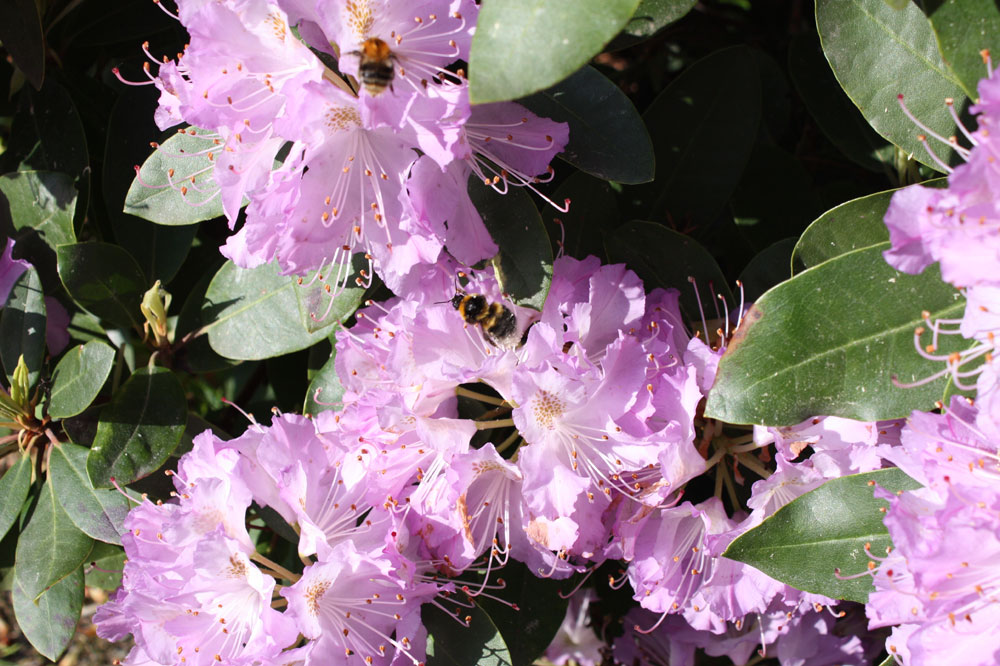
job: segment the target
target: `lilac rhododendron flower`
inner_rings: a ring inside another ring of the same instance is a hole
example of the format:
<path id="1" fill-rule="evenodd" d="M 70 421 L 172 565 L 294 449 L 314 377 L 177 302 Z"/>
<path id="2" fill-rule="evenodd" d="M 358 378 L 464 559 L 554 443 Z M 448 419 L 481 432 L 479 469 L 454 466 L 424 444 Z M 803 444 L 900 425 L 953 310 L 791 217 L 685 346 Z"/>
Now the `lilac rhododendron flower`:
<path id="1" fill-rule="evenodd" d="M 184 121 L 199 128 L 188 133 L 202 139 L 215 168 L 188 183 L 173 184 L 184 194 L 195 188 L 203 201 L 219 196 L 232 229 L 243 201 L 248 199 L 245 224 L 227 240 L 222 253 L 244 269 L 277 260 L 284 273 L 303 275 L 315 271 L 335 294 L 352 278 L 368 284 L 374 270 L 397 294 L 414 294 L 446 251 L 468 266 L 496 255 L 497 248 L 467 196 L 470 176 L 501 192 L 509 186 L 529 186 L 552 178 L 551 160 L 568 142 L 568 125 L 541 118 L 512 102 L 470 109 L 464 76 L 447 68 L 466 59 L 479 7 L 470 0 L 423 0 L 418 3 L 295 0 L 209 3 L 181 0 L 178 17 L 191 33 L 191 42 L 177 60 L 162 63 L 153 81 L 162 92 L 156 121 L 164 128 Z M 330 70 L 309 48 L 337 56 L 338 72 Z M 361 255 L 369 266 L 356 278 L 352 256 Z M 375 85 L 368 74 L 374 69 L 389 80 Z"/>
<path id="2" fill-rule="evenodd" d="M 980 101 L 969 109 L 977 115 L 978 129 L 970 132 L 962 125 L 950 100 L 947 105 L 971 148 L 965 148 L 930 131 L 903 106 L 904 110 L 921 129 L 952 147 L 966 162 L 953 169 L 940 160 L 925 140 L 924 146 L 948 176 L 947 188 L 933 188 L 914 185 L 897 192 L 893 197 L 885 217 L 892 245 L 884 254 L 886 261 L 901 272 L 918 273 L 937 261 L 943 279 L 962 290 L 968 301 L 963 319 L 926 319 L 926 327 L 917 328 L 915 343 L 917 351 L 926 358 L 946 363 L 946 368 L 924 382 L 948 373 L 959 388 L 966 390 L 976 389 L 981 397 L 986 398 L 1000 391 L 991 366 L 1000 332 L 1000 189 L 995 174 L 997 131 L 1000 126 L 1000 76 L 993 70 L 979 82 Z M 941 338 L 955 334 L 976 342 L 958 353 L 938 354 Z M 930 345 L 922 336 L 929 331 Z"/>

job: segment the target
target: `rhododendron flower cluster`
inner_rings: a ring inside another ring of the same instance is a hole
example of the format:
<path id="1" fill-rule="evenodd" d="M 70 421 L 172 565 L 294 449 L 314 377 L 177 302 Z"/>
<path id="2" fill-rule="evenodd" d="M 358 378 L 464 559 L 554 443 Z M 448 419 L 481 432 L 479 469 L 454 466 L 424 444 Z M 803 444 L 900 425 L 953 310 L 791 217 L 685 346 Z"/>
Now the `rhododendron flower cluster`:
<path id="1" fill-rule="evenodd" d="M 162 91 L 156 121 L 163 130 L 184 121 L 201 129 L 187 134 L 201 138 L 215 168 L 199 182 L 175 184 L 184 193 L 196 187 L 203 199 L 220 196 L 231 230 L 236 225 L 242 201 L 249 200 L 244 224 L 227 242 L 222 252 L 244 269 L 276 260 L 287 274 L 321 271 L 339 290 L 352 276 L 352 255 L 361 253 L 370 263 L 364 275 L 370 281 L 372 268 L 399 294 L 416 288 L 446 251 L 467 266 L 491 257 L 498 251 L 466 192 L 470 177 L 500 191 L 551 179 L 550 161 L 568 142 L 568 126 L 537 116 L 516 103 L 500 103 L 470 108 L 466 81 L 459 65 L 466 60 L 479 6 L 471 0 L 424 0 L 420 2 L 263 0 L 212 2 L 181 0 L 177 14 L 192 38 L 176 60 L 162 63 L 152 82 Z M 367 43 L 379 44 L 389 55 L 378 66 L 388 68 L 390 83 L 386 88 L 366 86 L 359 67 Z"/>
<path id="2" fill-rule="evenodd" d="M 675 290 L 644 291 L 641 281 L 623 266 L 563 257 L 556 261 L 548 300 L 540 313 L 512 305 L 522 345 L 497 346 L 481 326 L 466 321 L 449 301 L 395 299 L 359 310 L 355 326 L 337 333 L 336 364 L 345 391 L 340 408 L 309 419 L 286 414 L 227 443 L 206 432 L 178 465 L 176 499 L 160 506 L 146 501 L 130 514 L 125 544 L 129 558 L 123 587 L 97 619 L 102 635 L 115 640 L 132 631 L 138 643 L 131 662 L 175 663 L 177 654 L 242 663 L 327 663 L 346 654 L 348 663 L 422 662 L 426 632 L 420 624 L 419 606 L 432 602 L 461 620 L 454 591 L 473 597 L 492 593 L 511 558 L 526 563 L 539 577 L 564 578 L 614 559 L 626 562 L 625 574 L 611 585 L 629 585 L 653 626 L 673 616 L 706 644 L 723 644 L 733 629 L 775 618 L 779 632 L 829 633 L 831 619 L 808 623 L 794 619 L 835 602 L 793 589 L 741 563 L 718 557 L 732 540 L 784 504 L 827 479 L 877 466 L 873 453 L 891 429 L 840 419 L 815 419 L 795 428 L 760 431 L 744 445 L 706 458 L 696 441 L 697 406 L 713 379 L 719 352 L 686 333 Z M 684 485 L 727 457 L 768 476 L 751 452 L 778 441 L 778 472 L 754 484 L 750 515 L 742 522 L 728 516 L 720 499 L 681 503 Z M 294 573 L 258 554 L 254 542 L 270 529 L 293 530 L 304 567 Z M 492 274 L 465 274 L 462 291 L 502 299 Z M 230 608 L 207 592 L 218 584 L 248 603 Z M 582 601 L 565 640 L 581 635 L 588 602 Z M 811 460 L 795 461 L 806 442 L 816 452 Z M 830 644 L 860 655 L 856 640 Z M 743 632 L 741 642 L 756 645 L 759 631 Z M 192 552 L 218 553 L 212 563 Z M 275 594 L 276 578 L 288 580 Z"/>
<path id="3" fill-rule="evenodd" d="M 901 432 L 899 446 L 880 449 L 882 455 L 923 485 L 921 489 L 897 495 L 881 492 L 891 505 L 885 520 L 895 547 L 887 553 L 871 555 L 880 563 L 874 573 L 875 590 L 866 608 L 871 627 L 893 627 L 885 646 L 898 663 L 918 665 L 944 663 L 993 664 L 1000 653 L 995 602 L 1000 526 L 997 522 L 1000 432 L 1000 390 L 994 365 L 1000 307 L 1000 243 L 1000 200 L 995 182 L 996 127 L 1000 127 L 1000 78 L 993 72 L 979 83 L 980 101 L 970 109 L 977 115 L 978 130 L 969 133 L 960 125 L 972 148 L 955 148 L 966 161 L 949 172 L 947 188 L 908 187 L 894 195 L 886 219 L 893 247 L 884 254 L 891 266 L 906 272 L 918 272 L 937 261 L 944 279 L 959 288 L 968 300 L 962 320 L 925 320 L 932 336 L 930 345 L 921 349 L 922 328 L 916 334 L 918 351 L 933 360 L 941 336 L 960 334 L 973 342 L 967 350 L 942 358 L 957 387 L 976 392 L 976 400 L 956 396 L 937 414 L 914 411 Z"/>

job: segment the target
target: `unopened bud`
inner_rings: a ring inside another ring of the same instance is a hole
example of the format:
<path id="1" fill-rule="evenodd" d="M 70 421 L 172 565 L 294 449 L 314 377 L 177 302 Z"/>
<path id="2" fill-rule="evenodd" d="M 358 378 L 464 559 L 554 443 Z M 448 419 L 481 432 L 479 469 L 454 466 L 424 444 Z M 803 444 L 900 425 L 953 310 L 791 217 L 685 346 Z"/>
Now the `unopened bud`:
<path id="1" fill-rule="evenodd" d="M 161 283 L 158 279 L 153 286 L 146 292 L 140 305 L 140 309 L 147 322 L 147 328 L 153 333 L 157 347 L 162 347 L 168 344 L 168 326 L 167 313 L 171 300 L 171 295 L 161 287 Z"/>

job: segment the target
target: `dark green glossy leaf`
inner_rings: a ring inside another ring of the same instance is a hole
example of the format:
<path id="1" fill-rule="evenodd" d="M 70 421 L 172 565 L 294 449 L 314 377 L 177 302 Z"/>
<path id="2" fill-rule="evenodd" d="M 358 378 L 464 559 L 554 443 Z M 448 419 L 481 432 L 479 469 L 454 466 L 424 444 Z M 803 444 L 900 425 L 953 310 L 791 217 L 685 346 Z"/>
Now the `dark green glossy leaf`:
<path id="1" fill-rule="evenodd" d="M 985 48 L 995 55 L 1000 54 L 1000 9 L 994 0 L 926 0 L 923 4 L 924 11 L 930 19 L 943 59 L 962 83 L 967 94 L 972 98 L 977 97 L 977 83 L 988 75 L 981 53 Z"/>
<path id="2" fill-rule="evenodd" d="M 718 51 L 694 64 L 660 94 L 643 115 L 654 146 L 657 168 L 654 182 L 636 189 L 642 214 L 649 219 L 670 220 L 677 226 L 710 224 L 719 216 L 739 182 L 756 141 L 761 114 L 761 89 L 759 71 L 751 50 L 743 45 Z"/>
<path id="3" fill-rule="evenodd" d="M 846 253 L 796 275 L 762 296 L 748 313 L 719 364 L 716 381 L 708 397 L 705 415 L 728 423 L 757 424 L 773 426 L 792 425 L 814 415 L 834 415 L 866 421 L 906 417 L 915 409 L 930 409 L 943 392 L 943 379 L 910 390 L 894 386 L 893 376 L 906 384 L 930 376 L 940 369 L 937 364 L 923 359 L 914 349 L 913 333 L 923 322 L 921 311 L 928 310 L 932 317 L 960 317 L 966 303 L 954 288 L 941 281 L 936 267 L 916 276 L 895 272 L 881 257 L 888 243 Z M 942 341 L 938 353 L 949 354 L 948 341 Z"/>
<path id="4" fill-rule="evenodd" d="M 512 666 L 528 666 L 541 656 L 546 648 L 552 641 L 565 617 L 568 600 L 561 597 L 560 593 L 573 588 L 564 580 L 537 578 L 526 565 L 512 561 L 503 569 L 502 578 L 506 587 L 497 594 L 506 601 L 515 603 L 517 610 L 508 605 L 488 599 L 480 598 L 476 603 L 489 617 L 509 649 Z"/>
<path id="5" fill-rule="evenodd" d="M 90 165 L 85 133 L 77 110 L 69 92 L 51 77 L 39 91 L 25 89 L 14 118 L 8 149 L 0 158 L 0 165 L 6 170 L 60 172 L 79 179 L 77 186 L 81 193 L 82 200 L 78 208 L 86 209 L 84 193 L 89 183 Z"/>
<path id="6" fill-rule="evenodd" d="M 887 501 L 874 498 L 874 485 L 893 492 L 912 490 L 921 486 L 896 467 L 834 479 L 786 504 L 755 528 L 737 538 L 722 556 L 749 564 L 776 579 L 802 590 L 834 598 L 866 603 L 873 586 L 870 575 L 842 581 L 835 576 L 835 568 L 844 576 L 867 572 L 870 560 L 863 547 L 870 542 L 872 554 L 882 555 L 891 544 L 889 534 L 882 522 Z"/>
<path id="7" fill-rule="evenodd" d="M 140 169 L 126 195 L 123 212 L 163 225 L 188 225 L 223 215 L 219 188 L 213 177 L 214 161 L 210 157 L 221 150 L 209 136 L 210 132 L 194 127 L 180 130 L 155 149 Z"/>
<path id="8" fill-rule="evenodd" d="M 98 340 L 92 340 L 83 345 L 78 345 L 69 349 L 54 370 L 48 411 L 50 416 L 57 419 L 63 419 L 82 413 L 98 395 L 112 367 L 115 356 L 115 349 Z"/>
<path id="9" fill-rule="evenodd" d="M 550 238 L 553 244 L 553 253 L 558 252 L 558 243 L 563 242 L 564 252 L 570 256 L 582 259 L 589 255 L 602 257 L 604 253 L 602 237 L 605 232 L 610 232 L 620 225 L 618 205 L 615 194 L 608 183 L 583 172 L 575 172 L 565 179 L 554 192 L 553 199 L 557 201 L 570 200 L 569 210 L 564 213 L 549 206 L 542 207 L 541 212 Z"/>
<path id="10" fill-rule="evenodd" d="M 70 295 L 76 303 L 100 318 L 121 327 L 141 328 L 142 316 L 139 309 L 142 297 L 148 286 L 141 270 L 132 257 L 120 247 L 104 243 L 81 243 L 61 246 L 57 250 L 59 276 Z"/>
<path id="11" fill-rule="evenodd" d="M 642 221 L 630 221 L 619 229 L 606 235 L 605 244 L 609 261 L 613 263 L 623 262 L 641 278 L 647 291 L 657 287 L 678 289 L 681 294 L 680 303 L 688 321 L 701 321 L 698 299 L 688 279 L 692 276 L 697 282 L 702 300 L 702 308 L 707 312 L 715 312 L 714 294 L 722 294 L 732 304 L 732 297 L 726 279 L 712 256 L 694 240 L 657 223 Z"/>
<path id="12" fill-rule="evenodd" d="M 942 60 L 930 22 L 914 2 L 899 10 L 892 9 L 883 0 L 816 0 L 816 17 L 824 52 L 840 84 L 877 132 L 924 164 L 940 170 L 916 138 L 923 132 L 902 112 L 896 96 L 903 93 L 907 106 L 916 118 L 946 138 L 955 133 L 954 123 L 944 102 L 946 98 L 953 98 L 956 110 L 962 111 L 969 102 L 959 82 Z M 935 141 L 934 151 L 946 162 L 953 163 L 959 160 L 958 156 L 944 144 Z"/>
<path id="13" fill-rule="evenodd" d="M 889 190 L 846 202 L 826 212 L 811 224 L 803 233 L 793 251 L 793 260 L 799 270 L 816 266 L 828 260 L 852 251 L 884 243 L 889 240 L 888 230 L 883 220 L 894 190 Z"/>
<path id="14" fill-rule="evenodd" d="M 166 227 L 123 214 L 112 218 L 112 224 L 117 242 L 133 256 L 144 272 L 153 281 L 159 279 L 165 285 L 174 278 L 187 256 L 197 232 L 197 226 L 175 227 Z"/>
<path id="15" fill-rule="evenodd" d="M 45 68 L 45 45 L 38 7 L 33 0 L 6 0 L 0 7 L 0 41 L 13 61 L 24 74 L 26 79 L 37 89 L 42 87 Z"/>
<path id="16" fill-rule="evenodd" d="M 89 449 L 70 443 L 64 443 L 53 448 L 50 457 L 50 477 L 56 497 L 74 524 L 84 533 L 97 540 L 121 546 L 120 535 L 123 521 L 131 507 L 127 499 L 115 489 L 95 489 L 88 476 L 87 465 Z"/>
<path id="17" fill-rule="evenodd" d="M 93 539 L 79 530 L 74 524 L 56 499 L 53 484 L 47 481 L 42 487 L 38 501 L 26 527 L 22 530 L 18 543 L 15 558 L 15 582 L 29 599 L 35 599 L 49 587 L 78 569 L 88 556 L 93 546 Z"/>
<path id="18" fill-rule="evenodd" d="M 484 185 L 474 175 L 469 178 L 468 193 L 492 238 L 499 248 L 499 253 L 492 261 L 502 292 L 510 297 L 515 304 L 541 311 L 551 283 L 553 257 L 550 243 L 540 216 L 530 197 L 522 188 L 512 187 L 502 196 L 491 187 Z"/>
<path id="19" fill-rule="evenodd" d="M 238 363 L 222 357 L 215 352 L 210 345 L 207 333 L 188 339 L 175 356 L 181 367 L 195 373 L 208 373 L 232 367 Z M 175 339 L 180 340 L 202 328 L 204 324 L 202 308 L 206 291 L 213 277 L 214 267 L 210 267 L 210 270 L 203 275 L 192 289 L 182 307 L 177 319 Z"/>
<path id="20" fill-rule="evenodd" d="M 165 368 L 154 367 L 138 369 L 113 397 L 112 401 L 101 412 L 96 433 L 87 463 L 88 475 L 96 488 L 110 488 L 112 476 L 121 485 L 126 485 L 153 472 L 159 468 L 180 442 L 187 420 L 187 408 L 184 392 L 177 377 Z"/>
<path id="21" fill-rule="evenodd" d="M 347 279 L 345 288 L 331 301 L 331 295 L 325 291 L 326 281 L 317 281 L 309 285 L 312 274 L 303 278 L 303 284 L 293 290 L 299 307 L 299 314 L 303 327 L 310 333 L 326 329 L 350 317 L 359 306 L 366 291 L 364 287 L 357 284 L 356 279 L 360 279 L 360 270 L 368 268 L 368 263 L 361 252 L 352 256 L 351 274 Z M 336 276 L 337 270 L 333 269 L 327 273 Z"/>
<path id="22" fill-rule="evenodd" d="M 11 291 L 9 299 L 0 316 L 0 357 L 8 378 L 12 376 L 22 354 L 29 373 L 29 385 L 33 386 L 38 378 L 45 351 L 46 308 L 42 286 L 37 271 L 33 268 L 28 268 L 16 281 Z"/>
<path id="23" fill-rule="evenodd" d="M 747 302 L 754 302 L 770 288 L 791 277 L 791 258 L 796 239 L 792 238 L 787 238 L 773 244 L 755 256 L 740 273 L 739 280 L 743 287 L 743 295 Z"/>
<path id="24" fill-rule="evenodd" d="M 550 0 L 483 0 L 469 57 L 469 96 L 474 104 L 515 99 L 546 88 L 561 81 L 584 65 L 626 25 L 638 5 L 638 0 L 577 0 L 573 3 L 557 2 Z"/>
<path id="25" fill-rule="evenodd" d="M 12 592 L 14 610 L 17 623 L 30 643 L 39 653 L 53 661 L 66 649 L 75 632 L 84 601 L 84 576 L 82 567 L 78 567 L 36 598 L 26 592 L 23 586 L 15 575 Z"/>
<path id="26" fill-rule="evenodd" d="M 0 538 L 3 538 L 14 524 L 20 514 L 22 506 L 27 498 L 31 484 L 32 462 L 30 456 L 21 456 L 0 478 Z"/>
<path id="27" fill-rule="evenodd" d="M 854 162 L 872 171 L 885 172 L 894 155 L 895 147 L 876 133 L 858 109 L 840 87 L 823 53 L 818 37 L 814 34 L 805 34 L 794 37 L 789 46 L 788 67 L 791 78 L 804 104 L 820 129 L 837 149 Z"/>
<path id="28" fill-rule="evenodd" d="M 851 251 L 872 246 L 889 240 L 888 230 L 883 220 L 892 196 L 897 190 L 887 190 L 846 202 L 828 211 L 815 220 L 802 234 L 793 251 L 793 270 L 797 271 L 815 266 L 823 262 Z M 925 186 L 935 187 L 947 185 L 947 179 L 942 178 L 924 182 Z"/>
<path id="29" fill-rule="evenodd" d="M 429 634 L 426 665 L 431 666 L 467 666 L 473 664 L 477 666 L 511 666 L 513 662 L 509 650 L 496 626 L 485 612 L 476 606 L 465 612 L 471 621 L 467 628 L 432 604 L 425 604 L 422 608 L 422 621 Z"/>
<path id="30" fill-rule="evenodd" d="M 88 564 L 84 565 L 85 573 L 85 586 L 94 587 L 109 591 L 114 591 L 120 586 L 122 579 L 122 574 L 126 558 L 124 551 L 121 547 L 101 542 L 95 542 Z"/>
<path id="31" fill-rule="evenodd" d="M 329 409 L 339 409 L 344 390 L 335 369 L 336 352 L 334 348 L 325 364 L 320 368 L 312 378 L 310 383 L 303 408 L 303 413 L 313 415 Z"/>
<path id="32" fill-rule="evenodd" d="M 625 33 L 638 37 L 649 37 L 662 28 L 686 15 L 696 4 L 698 0 L 641 0 L 637 8 L 624 29 Z"/>
<path id="33" fill-rule="evenodd" d="M 190 225 L 176 227 L 157 224 L 120 210 L 131 187 L 135 188 L 134 171 L 122 167 L 142 162 L 149 154 L 150 141 L 160 138 L 161 133 L 153 121 L 158 98 L 152 91 L 131 89 L 119 97 L 113 108 L 109 119 L 102 182 L 102 191 L 116 241 L 134 257 L 151 281 L 158 279 L 167 284 L 175 275 L 189 252 L 198 227 Z M 155 190 L 162 197 L 172 190 Z M 202 158 L 193 158 L 187 162 L 200 161 Z M 159 177 L 166 178 L 166 171 Z"/>
<path id="34" fill-rule="evenodd" d="M 652 181 L 655 173 L 654 153 L 650 138 L 642 119 L 631 102 L 617 86 L 594 68 L 588 66 L 581 69 L 564 81 L 519 102 L 538 115 L 570 124 L 569 142 L 560 157 L 581 170 L 605 180 L 634 184 Z"/>
<path id="35" fill-rule="evenodd" d="M 76 242 L 73 224 L 77 195 L 72 178 L 68 174 L 43 171 L 21 171 L 0 175 L 0 190 L 9 202 L 15 230 L 34 229 L 51 248 L 56 249 L 58 245 Z"/>
<path id="36" fill-rule="evenodd" d="M 87 447 L 92 445 L 96 435 L 97 425 L 102 407 L 91 406 L 79 415 L 65 419 L 62 423 L 63 428 L 72 443 Z"/>
<path id="37" fill-rule="evenodd" d="M 299 289 L 294 278 L 281 275 L 276 262 L 251 269 L 240 269 L 228 260 L 214 277 L 206 292 L 201 311 L 203 326 L 212 349 L 225 358 L 240 360 L 256 360 L 279 356 L 306 348 L 325 337 L 325 330 L 308 332 L 302 322 L 294 290 Z"/>

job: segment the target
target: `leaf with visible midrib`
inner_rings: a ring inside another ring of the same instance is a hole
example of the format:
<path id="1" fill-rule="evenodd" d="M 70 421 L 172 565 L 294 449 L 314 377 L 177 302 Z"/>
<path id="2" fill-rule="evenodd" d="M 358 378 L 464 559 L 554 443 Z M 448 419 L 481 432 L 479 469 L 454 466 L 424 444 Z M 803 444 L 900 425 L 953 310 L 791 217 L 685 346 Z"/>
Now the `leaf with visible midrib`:
<path id="1" fill-rule="evenodd" d="M 276 262 L 249 269 L 240 269 L 228 260 L 215 275 L 205 294 L 201 309 L 202 331 L 207 333 L 209 343 L 214 351 L 225 358 L 237 360 L 259 360 L 279 356 L 306 348 L 327 336 L 326 329 L 307 331 L 301 320 L 302 316 L 296 295 L 291 290 L 299 288 L 294 278 L 281 275 Z"/>
<path id="2" fill-rule="evenodd" d="M 756 424 L 772 426 L 793 425 L 815 415 L 834 415 L 866 421 L 903 418 L 915 409 L 930 409 L 944 392 L 944 378 L 911 389 L 894 386 L 893 376 L 908 384 L 935 374 L 941 364 L 923 359 L 914 348 L 914 331 L 923 324 L 922 311 L 927 310 L 932 318 L 961 316 L 966 303 L 953 287 L 942 281 L 935 266 L 916 276 L 897 272 L 884 261 L 881 253 L 890 246 L 884 243 L 840 255 L 801 273 L 765 293 L 747 314 L 719 364 L 715 383 L 708 395 L 705 415 L 729 423 Z M 966 342 L 941 340 L 938 352 L 944 356 Z"/>
<path id="3" fill-rule="evenodd" d="M 120 246 L 105 243 L 90 242 L 58 246 L 57 251 L 58 271 L 60 278 L 70 295 L 77 304 L 99 317 L 122 327 L 131 327 L 141 331 L 139 306 L 147 287 L 145 278 L 135 260 Z"/>
<path id="4" fill-rule="evenodd" d="M 27 525 L 19 536 L 15 557 L 15 581 L 29 598 L 35 599 L 49 587 L 70 574 L 85 561 L 93 546 L 93 540 L 77 528 L 56 499 L 53 484 L 47 481 L 42 487 L 37 504 Z"/>
<path id="5" fill-rule="evenodd" d="M 842 577 L 867 572 L 871 560 L 865 552 L 865 544 L 870 542 L 872 554 L 885 553 L 891 541 L 883 522 L 884 510 L 888 503 L 874 497 L 874 484 L 893 492 L 917 489 L 921 485 L 898 469 L 892 468 L 834 479 L 786 504 L 755 528 L 743 534 L 730 544 L 722 556 L 751 565 L 772 577 L 802 590 L 835 598 L 866 603 L 873 584 L 869 575 L 842 580 L 834 572 L 839 567 Z"/>
<path id="6" fill-rule="evenodd" d="M 0 540 L 5 536 L 19 516 L 22 506 L 27 498 L 31 485 L 32 460 L 28 455 L 22 455 L 16 462 L 9 467 L 0 479 Z"/>
<path id="7" fill-rule="evenodd" d="M 540 116 L 568 123 L 570 128 L 569 142 L 559 157 L 581 170 L 605 180 L 629 184 L 643 183 L 652 180 L 655 174 L 655 164 L 652 143 L 641 117 L 631 102 L 614 83 L 594 68 L 587 65 L 561 83 L 518 102 Z"/>
<path id="8" fill-rule="evenodd" d="M 29 374 L 29 386 L 33 386 L 38 378 L 45 352 L 46 310 L 42 285 L 37 271 L 30 267 L 16 281 L 10 293 L 9 299 L 0 316 L 0 357 L 8 378 L 11 379 L 22 355 Z"/>
<path id="9" fill-rule="evenodd" d="M 910 2 L 902 9 L 893 9 L 883 0 L 816 0 L 816 20 L 824 52 L 841 86 L 877 132 L 921 162 L 937 170 L 942 170 L 927 153 L 917 137 L 925 133 L 906 117 L 899 105 L 897 95 L 902 93 L 909 109 L 917 119 L 945 138 L 955 134 L 954 122 L 945 103 L 946 98 L 954 99 L 954 108 L 961 113 L 969 102 L 960 82 L 943 62 L 930 22 L 915 2 Z M 957 164 L 961 158 L 945 144 L 935 141 L 934 150 L 946 163 Z"/>
<path id="10" fill-rule="evenodd" d="M 78 345 L 68 350 L 53 372 L 49 409 L 49 414 L 52 418 L 61 419 L 72 417 L 83 412 L 98 395 L 113 365 L 116 352 L 110 346 L 98 340 L 92 340 L 83 345 Z"/>
<path id="11" fill-rule="evenodd" d="M 114 396 L 111 402 L 101 412 L 94 441 L 87 462 L 87 470 L 94 487 L 105 488 L 112 486 L 110 480 L 113 476 L 119 485 L 125 485 L 145 476 L 159 468 L 179 443 L 187 422 L 187 407 L 184 392 L 177 377 L 167 369 L 155 367 L 138 369 Z"/>
<path id="12" fill-rule="evenodd" d="M 69 517 L 78 528 L 91 537 L 107 543 L 121 545 L 120 535 L 124 519 L 131 507 L 127 499 L 118 490 L 93 488 L 87 470 L 88 449 L 71 443 L 63 443 L 53 448 L 50 457 L 50 475 L 56 496 Z"/>
<path id="13" fill-rule="evenodd" d="M 202 137 L 214 134 L 193 126 L 180 130 L 156 148 L 137 173 L 125 197 L 123 212 L 160 224 L 172 226 L 193 224 L 223 215 L 223 208 L 219 188 L 214 179 L 214 160 L 205 152 L 215 146 L 214 139 Z"/>
<path id="14" fill-rule="evenodd" d="M 74 635 L 81 613 L 84 597 L 84 576 L 82 567 L 78 567 L 45 591 L 36 599 L 27 594 L 15 576 L 12 588 L 13 606 L 17 623 L 28 640 L 37 651 L 54 662 L 65 649 Z"/>

